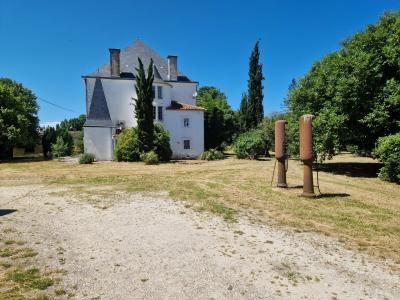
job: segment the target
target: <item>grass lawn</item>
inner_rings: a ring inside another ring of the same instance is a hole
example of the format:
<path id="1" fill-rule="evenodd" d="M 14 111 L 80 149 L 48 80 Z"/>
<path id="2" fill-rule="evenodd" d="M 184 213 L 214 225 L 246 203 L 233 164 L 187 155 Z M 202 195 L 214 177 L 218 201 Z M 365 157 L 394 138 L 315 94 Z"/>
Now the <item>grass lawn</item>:
<path id="1" fill-rule="evenodd" d="M 71 193 L 78 193 L 84 199 L 89 199 L 92 193 L 113 193 L 117 190 L 140 192 L 167 191 L 172 199 L 184 200 L 195 209 L 210 211 L 233 223 L 242 214 L 248 215 L 256 222 L 274 222 L 278 225 L 292 227 L 299 231 L 314 231 L 337 237 L 350 248 L 366 252 L 377 257 L 392 259 L 400 265 L 400 185 L 381 181 L 376 176 L 376 171 L 379 166 L 373 159 L 356 157 L 346 154 L 337 157 L 321 167 L 323 171 L 318 175 L 323 196 L 317 199 L 306 199 L 298 197 L 302 189 L 302 167 L 300 161 L 290 160 L 287 174 L 289 189 L 281 190 L 269 186 L 274 165 L 274 159 L 253 160 L 240 160 L 230 157 L 221 161 L 179 161 L 153 166 L 149 166 L 139 163 L 102 162 L 91 165 L 81 165 L 55 161 L 15 162 L 0 164 L 0 186 L 7 186 L 19 184 L 46 184 L 67 186 Z"/>

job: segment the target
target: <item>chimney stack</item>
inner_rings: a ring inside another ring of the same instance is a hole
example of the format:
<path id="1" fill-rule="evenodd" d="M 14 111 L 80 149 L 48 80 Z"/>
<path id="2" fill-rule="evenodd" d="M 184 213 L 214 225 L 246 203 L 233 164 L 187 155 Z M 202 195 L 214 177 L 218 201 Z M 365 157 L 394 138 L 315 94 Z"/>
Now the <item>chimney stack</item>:
<path id="1" fill-rule="evenodd" d="M 177 64 L 177 56 L 173 55 L 168 55 L 168 80 L 175 81 L 177 80 L 178 73 Z"/>
<path id="2" fill-rule="evenodd" d="M 111 48 L 109 49 L 110 55 L 110 65 L 111 77 L 120 77 L 120 49 Z"/>

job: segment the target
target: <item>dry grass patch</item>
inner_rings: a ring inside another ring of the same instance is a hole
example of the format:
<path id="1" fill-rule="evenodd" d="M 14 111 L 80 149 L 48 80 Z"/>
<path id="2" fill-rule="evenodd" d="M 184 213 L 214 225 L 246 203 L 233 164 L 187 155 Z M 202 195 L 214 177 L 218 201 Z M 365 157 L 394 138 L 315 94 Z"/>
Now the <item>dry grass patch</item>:
<path id="1" fill-rule="evenodd" d="M 269 186 L 273 168 L 274 160 L 247 161 L 230 158 L 220 161 L 180 161 L 154 166 L 146 166 L 140 163 L 96 163 L 92 165 L 69 164 L 55 161 L 48 161 L 16 164 L 8 163 L 0 165 L 0 185 L 11 180 L 21 181 L 33 178 L 43 184 L 50 184 L 64 188 L 81 195 L 81 200 L 91 202 L 96 196 L 101 199 L 108 199 L 107 206 L 119 201 L 114 192 L 158 192 L 167 191 L 172 199 L 187 201 L 194 209 L 211 211 L 230 221 L 236 220 L 238 213 L 244 213 L 262 222 L 272 219 L 280 224 L 293 227 L 300 231 L 314 231 L 337 237 L 348 246 L 384 258 L 391 258 L 400 263 L 400 186 L 378 180 L 370 169 L 376 167 L 374 160 L 346 155 L 341 155 L 322 167 L 327 172 L 320 172 L 320 185 L 324 197 L 313 200 L 301 198 L 297 196 L 301 191 L 302 177 L 302 168 L 299 161 L 291 160 L 287 176 L 290 189 L 280 190 Z"/>

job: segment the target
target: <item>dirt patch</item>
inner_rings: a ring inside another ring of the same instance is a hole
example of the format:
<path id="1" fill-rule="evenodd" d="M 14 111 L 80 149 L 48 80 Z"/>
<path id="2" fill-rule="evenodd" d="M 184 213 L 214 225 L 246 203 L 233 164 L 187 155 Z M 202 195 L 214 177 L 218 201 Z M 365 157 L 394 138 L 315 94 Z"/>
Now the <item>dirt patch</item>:
<path id="1" fill-rule="evenodd" d="M 326 299 L 336 298 L 359 299 L 396 299 L 400 293 L 399 274 L 394 273 L 385 263 L 375 261 L 366 255 L 348 250 L 336 239 L 312 233 L 279 229 L 272 226 L 252 223 L 249 219 L 239 216 L 236 223 L 227 223 L 220 217 L 194 211 L 187 203 L 170 200 L 166 193 L 154 194 L 121 193 L 115 198 L 106 187 L 99 194 L 107 205 L 105 209 L 90 197 L 79 200 L 79 194 L 73 193 L 66 188 L 43 185 L 0 187 L 0 207 L 17 210 L 0 216 L 1 227 L 12 228 L 21 233 L 20 240 L 33 240 L 41 242 L 27 245 L 38 253 L 37 258 L 47 268 L 66 270 L 56 297 L 82 299 L 127 299 L 136 298 L 169 299 L 267 299 L 280 297 Z"/>

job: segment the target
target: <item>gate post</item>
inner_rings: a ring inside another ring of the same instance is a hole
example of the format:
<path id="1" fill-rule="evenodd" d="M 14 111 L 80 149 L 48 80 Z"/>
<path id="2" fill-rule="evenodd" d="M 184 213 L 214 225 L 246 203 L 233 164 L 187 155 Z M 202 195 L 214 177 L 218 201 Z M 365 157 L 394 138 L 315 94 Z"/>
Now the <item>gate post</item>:
<path id="1" fill-rule="evenodd" d="M 277 187 L 283 188 L 287 188 L 286 176 L 285 163 L 286 158 L 287 158 L 285 146 L 286 145 L 285 136 L 285 124 L 288 123 L 284 120 L 279 120 L 275 122 L 275 157 L 277 161 L 278 165 L 278 178 Z"/>
<path id="2" fill-rule="evenodd" d="M 313 161 L 312 136 L 312 120 L 314 116 L 309 114 L 307 114 L 300 117 L 300 160 L 304 163 L 303 174 L 303 192 L 300 196 L 305 197 L 312 198 L 316 197 L 314 192 L 313 175 L 312 169 Z"/>

